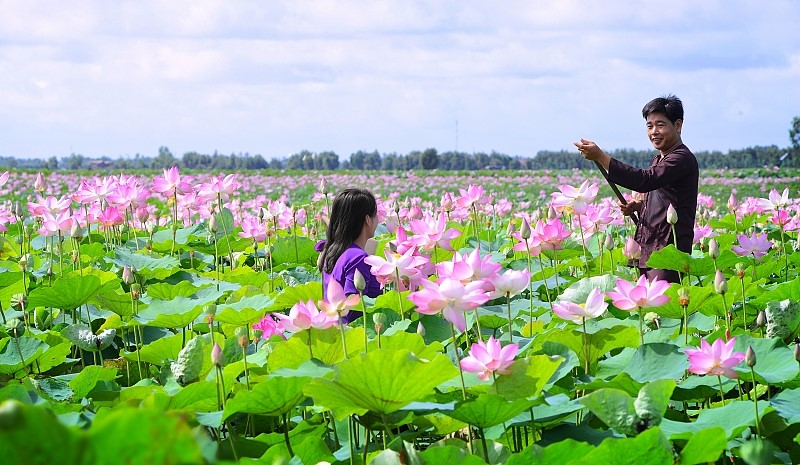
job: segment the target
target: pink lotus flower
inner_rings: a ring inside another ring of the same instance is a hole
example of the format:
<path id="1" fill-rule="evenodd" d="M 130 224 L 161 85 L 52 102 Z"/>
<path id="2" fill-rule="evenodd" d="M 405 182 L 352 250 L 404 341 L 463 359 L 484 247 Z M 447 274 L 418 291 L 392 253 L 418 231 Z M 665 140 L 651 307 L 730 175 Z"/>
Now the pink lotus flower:
<path id="1" fill-rule="evenodd" d="M 268 315 L 263 318 L 253 325 L 253 329 L 261 330 L 261 339 L 267 340 L 276 334 L 283 338 L 283 328 L 280 322 L 277 321 L 269 315 Z"/>
<path id="2" fill-rule="evenodd" d="M 563 242 L 572 235 L 565 227 L 561 221 L 557 218 L 553 218 L 545 221 L 541 219 L 538 220 L 532 232 L 532 236 L 538 240 L 543 250 L 561 250 Z"/>
<path id="3" fill-rule="evenodd" d="M 608 304 L 604 301 L 605 296 L 597 286 L 590 291 L 585 304 L 578 304 L 570 301 L 558 302 L 553 304 L 553 312 L 561 318 L 581 325 L 586 319 L 590 319 L 598 317 L 606 311 Z"/>
<path id="4" fill-rule="evenodd" d="M 72 195 L 72 199 L 80 203 L 85 204 L 96 202 L 102 204 L 106 201 L 106 199 L 117 187 L 118 181 L 114 178 L 109 176 L 102 179 L 95 177 L 92 182 L 82 181 L 79 189 Z"/>
<path id="5" fill-rule="evenodd" d="M 216 199 L 219 194 L 223 200 L 236 193 L 236 191 L 242 186 L 236 179 L 236 174 L 230 174 L 226 176 L 213 177 L 210 182 L 201 185 L 199 191 L 200 195 Z"/>
<path id="6" fill-rule="evenodd" d="M 495 291 L 492 282 L 502 268 L 502 265 L 491 261 L 491 255 L 486 255 L 481 257 L 479 249 L 475 249 L 470 254 L 462 255 L 456 251 L 452 261 L 443 262 L 435 266 L 441 278 L 450 278 L 459 280 L 465 284 L 472 282 L 479 282 L 485 291 L 490 292 Z"/>
<path id="7" fill-rule="evenodd" d="M 415 287 L 423 278 L 418 268 L 429 262 L 425 258 L 415 254 L 415 248 L 410 248 L 402 254 L 394 253 L 389 250 L 384 251 L 386 259 L 376 256 L 369 256 L 363 260 L 365 263 L 371 266 L 371 271 L 376 277 L 379 282 L 384 286 L 388 283 L 395 282 L 400 291 L 406 290 L 410 287 Z"/>
<path id="8" fill-rule="evenodd" d="M 257 243 L 264 242 L 267 236 L 265 227 L 264 226 L 257 217 L 245 217 L 241 223 L 242 231 L 237 234 L 241 237 L 251 239 Z"/>
<path id="9" fill-rule="evenodd" d="M 319 301 L 317 306 L 322 310 L 330 317 L 337 317 L 344 316 L 354 307 L 360 302 L 360 297 L 357 293 L 346 296 L 342 287 L 337 280 L 331 279 L 328 283 L 326 293 L 325 300 Z"/>
<path id="10" fill-rule="evenodd" d="M 716 339 L 711 346 L 705 339 L 701 339 L 701 344 L 699 349 L 686 349 L 685 352 L 687 354 L 690 365 L 688 369 L 689 372 L 702 375 L 723 375 L 729 378 L 734 379 L 738 378 L 738 374 L 732 369 L 744 360 L 745 354 L 741 352 L 732 352 L 737 338 L 733 337 L 726 344 L 722 338 Z"/>
<path id="11" fill-rule="evenodd" d="M 305 302 L 298 302 L 291 308 L 289 314 L 274 313 L 273 316 L 278 318 L 279 324 L 288 332 L 296 333 L 310 328 L 323 329 L 330 327 L 338 323 L 338 316 L 332 316 L 324 312 L 320 312 L 312 299 Z"/>
<path id="12" fill-rule="evenodd" d="M 451 323 L 460 331 L 466 331 L 466 321 L 464 312 L 475 309 L 490 299 L 484 291 L 481 282 L 473 282 L 465 285 L 461 281 L 450 278 L 445 278 L 439 283 L 423 281 L 421 290 L 409 294 L 408 298 L 417 306 L 416 311 L 423 314 L 432 315 L 441 311 L 445 319 Z"/>
<path id="13" fill-rule="evenodd" d="M 43 215 L 42 227 L 38 230 L 39 234 L 46 237 L 58 234 L 65 236 L 69 235 L 75 221 L 72 215 L 69 211 L 63 211 L 54 216 L 47 211 Z"/>
<path id="14" fill-rule="evenodd" d="M 552 193 L 551 205 L 558 211 L 562 211 L 567 207 L 572 207 L 577 214 L 582 214 L 586 211 L 587 205 L 593 203 L 598 193 L 599 187 L 597 183 L 589 184 L 588 178 L 577 188 L 565 184 L 558 186 L 560 192 Z"/>
<path id="15" fill-rule="evenodd" d="M 458 205 L 463 208 L 471 208 L 474 206 L 478 206 L 486 204 L 490 202 L 491 198 L 487 196 L 484 196 L 484 190 L 482 186 L 478 185 L 474 185 L 470 184 L 467 190 L 459 188 L 460 196 L 457 200 Z"/>
<path id="16" fill-rule="evenodd" d="M 639 279 L 635 286 L 627 280 L 617 278 L 615 290 L 608 293 L 608 297 L 612 299 L 613 305 L 622 310 L 632 311 L 636 311 L 643 308 L 651 308 L 660 306 L 666 304 L 671 299 L 663 293 L 671 286 L 669 282 L 657 279 L 650 282 L 644 274 Z"/>
<path id="17" fill-rule="evenodd" d="M 492 335 L 486 342 L 480 341 L 474 343 L 469 351 L 469 355 L 460 361 L 461 368 L 465 371 L 477 374 L 478 378 L 483 381 L 488 381 L 493 373 L 508 374 L 519 349 L 517 344 L 509 344 L 502 348 L 500 341 L 496 341 Z"/>
<path id="18" fill-rule="evenodd" d="M 9 171 L 3 172 L 5 173 L 0 174 L 0 187 L 1 187 L 6 184 L 8 180 L 10 175 Z"/>
<path id="19" fill-rule="evenodd" d="M 191 183 L 193 179 L 192 177 L 188 176 L 181 178 L 178 168 L 175 166 L 169 169 L 165 169 L 163 173 L 163 177 L 154 177 L 153 182 L 155 191 L 171 196 L 175 194 L 186 194 L 193 191 L 193 187 Z"/>
<path id="20" fill-rule="evenodd" d="M 63 196 L 57 199 L 52 196 L 42 197 L 37 195 L 37 202 L 29 202 L 27 206 L 30 214 L 33 216 L 43 216 L 45 212 L 49 213 L 52 215 L 57 215 L 66 210 L 70 207 L 70 199 L 65 196 Z"/>
<path id="21" fill-rule="evenodd" d="M 758 199 L 757 202 L 760 207 L 765 210 L 771 210 L 773 211 L 782 209 L 786 207 L 790 204 L 789 194 L 789 190 L 787 186 L 781 195 L 776 189 L 772 189 L 768 195 L 768 199 Z"/>
<path id="22" fill-rule="evenodd" d="M 633 237 L 629 236 L 626 240 L 625 245 L 623 249 L 623 254 L 627 259 L 632 260 L 638 260 L 641 255 L 641 249 L 638 243 L 634 239 Z"/>
<path id="23" fill-rule="evenodd" d="M 429 214 L 423 215 L 422 219 L 416 219 L 411 221 L 409 225 L 411 230 L 419 240 L 418 243 L 422 249 L 428 252 L 432 251 L 437 246 L 448 251 L 454 251 L 450 244 L 451 240 L 461 235 L 461 232 L 454 228 L 446 229 L 446 214 L 441 212 L 436 220 Z"/>
<path id="24" fill-rule="evenodd" d="M 767 233 L 754 233 L 750 236 L 742 234 L 737 236 L 739 246 L 734 246 L 730 249 L 741 256 L 747 256 L 751 255 L 758 261 L 767 254 L 773 244 L 772 242 L 767 240 Z"/>
<path id="25" fill-rule="evenodd" d="M 125 219 L 123 215 L 117 208 L 113 207 L 108 207 L 102 211 L 98 217 L 98 221 L 106 228 L 112 227 L 123 223 Z"/>
<path id="26" fill-rule="evenodd" d="M 529 270 L 508 270 L 501 275 L 497 275 L 493 279 L 489 279 L 494 288 L 491 298 L 505 297 L 509 298 L 527 289 L 530 283 L 531 275 Z"/>

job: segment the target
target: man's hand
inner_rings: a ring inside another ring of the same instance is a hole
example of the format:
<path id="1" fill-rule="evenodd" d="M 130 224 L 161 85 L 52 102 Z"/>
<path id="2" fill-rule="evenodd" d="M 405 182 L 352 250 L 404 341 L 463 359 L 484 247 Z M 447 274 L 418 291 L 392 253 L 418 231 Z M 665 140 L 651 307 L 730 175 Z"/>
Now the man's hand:
<path id="1" fill-rule="evenodd" d="M 604 152 L 595 142 L 581 138 L 579 142 L 573 142 L 573 143 L 584 158 L 591 161 L 597 161 L 608 171 L 611 157 Z"/>
<path id="2" fill-rule="evenodd" d="M 619 203 L 620 210 L 624 216 L 631 216 L 635 212 L 640 212 L 643 205 L 641 201 L 631 200 L 627 204 Z"/>

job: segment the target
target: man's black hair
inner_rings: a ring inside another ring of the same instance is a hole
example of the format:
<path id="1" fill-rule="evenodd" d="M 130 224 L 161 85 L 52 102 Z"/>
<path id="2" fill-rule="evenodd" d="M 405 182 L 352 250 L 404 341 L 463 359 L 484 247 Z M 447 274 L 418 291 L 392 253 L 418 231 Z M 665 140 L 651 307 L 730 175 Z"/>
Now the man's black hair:
<path id="1" fill-rule="evenodd" d="M 680 99 L 674 95 L 670 94 L 665 96 L 653 99 L 645 105 L 642 111 L 643 118 L 646 119 L 653 113 L 660 113 L 665 115 L 671 123 L 675 124 L 676 120 L 684 120 L 684 112 L 682 103 Z"/>

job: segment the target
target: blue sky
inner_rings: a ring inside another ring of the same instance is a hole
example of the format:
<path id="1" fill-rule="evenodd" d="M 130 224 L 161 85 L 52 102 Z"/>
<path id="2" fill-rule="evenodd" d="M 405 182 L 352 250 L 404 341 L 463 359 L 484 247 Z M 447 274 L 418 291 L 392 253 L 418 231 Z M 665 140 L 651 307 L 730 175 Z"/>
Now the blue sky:
<path id="1" fill-rule="evenodd" d="M 651 98 L 671 92 L 683 99 L 686 113 L 682 140 L 693 150 L 730 150 L 756 145 L 789 146 L 788 131 L 793 116 L 800 116 L 800 6 L 796 0 L 550 1 L 393 1 L 389 0 L 271 1 L 99 1 L 0 1 L 0 156 L 32 157 L 67 156 L 73 152 L 93 157 L 155 155 L 163 144 L 179 157 L 186 151 L 260 154 L 270 159 L 303 150 L 337 152 L 342 160 L 357 150 L 405 153 L 430 147 L 471 152 L 495 150 L 512 155 L 530 156 L 541 150 L 572 149 L 572 141 L 582 137 L 594 140 L 603 148 L 649 148 L 640 108 Z"/>

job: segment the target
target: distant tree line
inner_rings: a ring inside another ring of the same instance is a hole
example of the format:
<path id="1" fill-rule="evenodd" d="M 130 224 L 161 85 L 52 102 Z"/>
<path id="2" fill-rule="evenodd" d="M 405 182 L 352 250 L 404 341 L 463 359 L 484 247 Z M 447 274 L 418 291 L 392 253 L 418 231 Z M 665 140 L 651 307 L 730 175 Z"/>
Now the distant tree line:
<path id="1" fill-rule="evenodd" d="M 21 159 L 0 156 L 0 168 L 7 169 L 11 168 L 37 170 L 95 170 L 110 171 L 169 168 L 175 165 L 185 169 L 233 172 L 247 170 L 381 170 L 386 171 L 403 170 L 528 170 L 586 168 L 592 166 L 575 151 L 540 151 L 533 157 L 513 156 L 494 151 L 470 153 L 457 151 L 438 152 L 434 147 L 406 154 L 370 152 L 359 150 L 343 160 L 334 151 L 314 152 L 304 150 L 284 158 L 265 158 L 259 154 L 239 153 L 228 154 L 188 152 L 179 157 L 174 156 L 167 147 L 161 146 L 156 156 L 137 155 L 125 158 L 90 158 L 76 153 L 60 159 L 53 156 L 46 159 Z M 770 167 L 800 168 L 800 117 L 795 117 L 789 132 L 791 146 L 785 149 L 774 146 L 756 146 L 726 152 L 710 151 L 694 152 L 702 169 L 728 168 L 732 169 Z M 655 152 L 651 150 L 618 149 L 609 152 L 613 157 L 633 166 L 644 167 L 649 165 Z"/>

